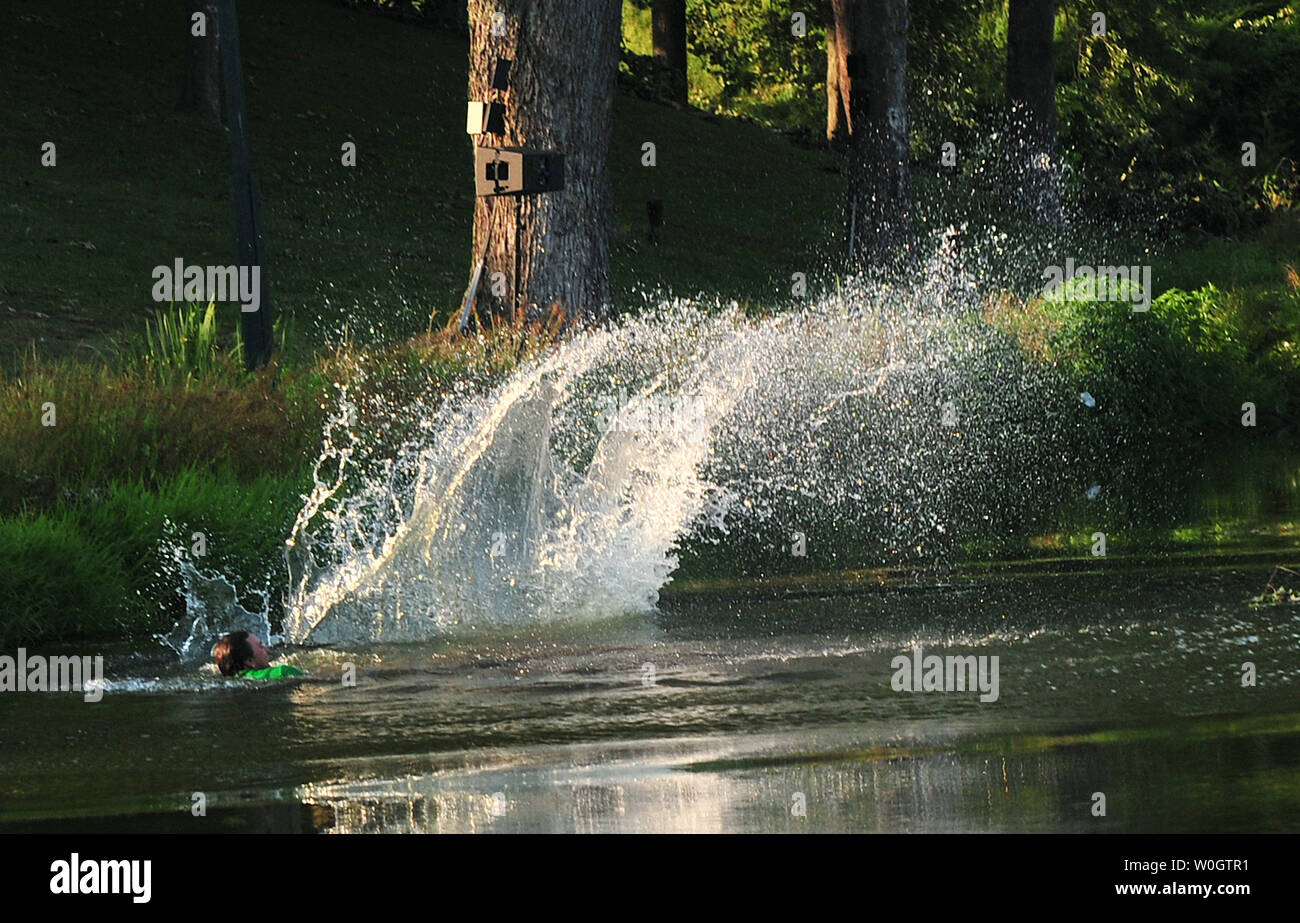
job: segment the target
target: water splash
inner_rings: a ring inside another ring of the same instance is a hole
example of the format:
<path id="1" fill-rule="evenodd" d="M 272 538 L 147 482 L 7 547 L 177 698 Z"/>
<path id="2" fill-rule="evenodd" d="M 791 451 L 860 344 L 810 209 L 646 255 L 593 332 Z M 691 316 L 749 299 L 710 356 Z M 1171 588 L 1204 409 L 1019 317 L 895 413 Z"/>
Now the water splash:
<path id="1" fill-rule="evenodd" d="M 462 623 L 475 625 L 645 609 L 677 563 L 668 551 L 681 530 L 704 509 L 711 489 L 698 472 L 709 444 L 696 427 L 710 423 L 691 413 L 657 414 L 653 427 L 620 425 L 660 394 L 694 392 L 693 406 L 724 412 L 731 398 L 690 361 L 691 348 L 679 357 L 678 369 L 657 370 L 656 355 L 682 350 L 684 333 L 705 331 L 681 310 L 679 323 L 642 319 L 617 329 L 578 336 L 552 356 L 525 367 L 489 394 L 453 396 L 432 414 L 428 444 L 405 446 L 405 456 L 381 460 L 360 487 L 322 515 L 323 535 L 306 530 L 311 514 L 301 517 L 289 547 L 293 571 L 306 565 L 285 631 L 290 639 L 319 641 L 360 636 L 389 640 L 426 637 Z M 318 481 L 317 500 L 332 499 L 343 484 L 347 455 L 338 451 L 334 482 Z M 629 404 L 611 412 L 607 398 L 611 386 L 634 394 Z M 300 547 L 324 548 L 332 566 L 321 572 Z"/>
<path id="2" fill-rule="evenodd" d="M 607 328 L 578 333 L 484 394 L 462 389 L 379 412 L 418 421 L 418 435 L 386 453 L 364 453 L 362 431 L 376 422 L 344 388 L 327 432 L 315 484 L 286 547 L 292 586 L 283 633 L 292 642 L 413 640 L 470 628 L 512 627 L 561 619 L 589 619 L 650 609 L 678 565 L 683 547 L 748 541 L 792 527 L 839 529 L 847 522 L 894 554 L 941 546 L 955 519 L 969 518 L 972 481 L 1000 481 L 997 454 L 1037 455 L 1045 428 L 1018 424 L 1049 418 L 1047 389 L 1024 367 L 1014 346 L 979 323 L 977 287 L 942 245 L 928 266 L 906 287 L 862 276 L 800 309 L 753 319 L 734 305 L 709 309 L 678 299 Z M 1016 489 L 1026 491 L 1034 478 L 1027 473 Z"/>
<path id="3" fill-rule="evenodd" d="M 240 601 L 241 595 L 235 585 L 222 574 L 204 572 L 189 559 L 185 545 L 176 538 L 174 526 L 168 521 L 164 526 L 165 538 L 160 547 L 164 560 L 165 577 L 184 601 L 186 613 L 167 634 L 155 634 L 155 639 L 175 653 L 180 660 L 195 661 L 208 658 L 217 640 L 228 632 L 243 630 L 274 643 L 281 639 L 272 634 L 270 615 L 270 592 L 258 591 L 253 594 L 261 599 L 261 608 L 248 609 Z"/>

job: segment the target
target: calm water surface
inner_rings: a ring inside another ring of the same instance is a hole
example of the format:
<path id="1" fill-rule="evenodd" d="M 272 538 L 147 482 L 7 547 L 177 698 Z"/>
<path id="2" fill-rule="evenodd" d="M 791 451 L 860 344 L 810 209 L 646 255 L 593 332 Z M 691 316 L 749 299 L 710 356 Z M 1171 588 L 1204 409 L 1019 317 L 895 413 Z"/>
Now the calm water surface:
<path id="1" fill-rule="evenodd" d="M 1202 562 L 1153 571 L 1058 574 L 1046 569 L 787 599 L 698 594 L 669 597 L 656 615 L 617 619 L 580 629 L 549 629 L 436 643 L 287 651 L 288 660 L 311 671 L 303 682 L 240 684 L 150 655 L 109 656 L 109 690 L 98 705 L 71 694 L 6 696 L 0 714 L 0 830 L 553 831 L 1296 831 L 1300 823 L 1300 610 L 1250 609 L 1244 602 L 1261 587 L 1261 565 Z M 982 703 L 977 692 L 909 693 L 891 689 L 892 659 L 919 644 L 925 652 L 999 657 L 999 699 Z M 194 791 L 209 799 L 206 818 L 189 813 Z M 1256 664 L 1257 686 L 1242 687 L 1241 663 Z M 356 687 L 340 683 L 344 663 L 356 664 Z M 1107 798 L 1104 818 L 1091 813 L 1097 791 Z"/>

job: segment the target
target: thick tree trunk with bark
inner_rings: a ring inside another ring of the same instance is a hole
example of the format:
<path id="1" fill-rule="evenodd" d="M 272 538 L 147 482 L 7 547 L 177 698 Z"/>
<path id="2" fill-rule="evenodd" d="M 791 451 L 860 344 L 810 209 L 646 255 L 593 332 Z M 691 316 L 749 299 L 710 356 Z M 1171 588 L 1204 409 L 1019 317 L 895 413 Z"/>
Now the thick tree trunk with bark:
<path id="1" fill-rule="evenodd" d="M 530 195 L 481 197 L 476 200 L 473 233 L 473 261 L 485 254 L 478 314 L 512 317 L 522 310 L 529 319 L 543 317 L 558 306 L 569 320 L 605 318 L 611 309 L 607 231 L 614 221 L 608 164 L 621 33 L 620 0 L 569 0 L 539 3 L 534 0 L 470 0 L 469 99 L 504 101 L 506 108 L 506 135 L 476 135 L 478 145 L 556 151 L 565 155 L 563 190 Z M 490 90 L 492 68 L 500 58 L 512 59 L 507 93 Z"/>
<path id="2" fill-rule="evenodd" d="M 1021 210 L 1045 220 L 1060 221 L 1060 175 L 1056 152 L 1057 117 L 1055 105 L 1055 86 L 1053 44 L 1056 0 L 1009 0 L 1006 95 L 1009 113 L 1008 184 L 1018 191 L 1017 200 Z"/>
<path id="3" fill-rule="evenodd" d="M 908 102 L 906 92 L 906 45 L 908 25 L 908 0 L 857 0 L 849 5 L 852 12 L 853 53 L 848 69 L 850 73 L 849 114 L 852 132 L 849 157 L 848 226 L 850 260 L 855 263 L 893 264 L 903 257 L 912 240 L 909 193 Z"/>
<path id="4" fill-rule="evenodd" d="M 178 110 L 195 113 L 205 120 L 219 124 L 221 120 L 220 67 L 217 7 L 214 0 L 191 0 L 186 6 L 186 58 L 184 82 L 181 97 L 177 105 Z M 195 13 L 203 13 L 201 30 L 206 34 L 196 36 L 201 27 L 194 22 Z"/>
<path id="5" fill-rule="evenodd" d="M 652 30 L 653 54 L 656 66 L 656 89 L 660 98 L 683 105 L 687 105 L 688 97 L 686 14 L 686 0 L 652 0 Z"/>

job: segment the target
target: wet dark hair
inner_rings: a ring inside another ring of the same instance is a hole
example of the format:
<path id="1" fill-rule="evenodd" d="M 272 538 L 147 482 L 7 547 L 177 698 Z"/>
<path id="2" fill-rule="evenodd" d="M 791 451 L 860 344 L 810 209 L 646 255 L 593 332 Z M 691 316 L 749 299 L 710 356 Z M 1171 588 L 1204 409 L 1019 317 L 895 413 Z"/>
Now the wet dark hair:
<path id="1" fill-rule="evenodd" d="M 250 634 L 246 631 L 237 631 L 226 634 L 219 640 L 213 650 L 213 656 L 222 675 L 232 676 L 250 667 L 254 659 L 254 653 L 249 640 Z"/>

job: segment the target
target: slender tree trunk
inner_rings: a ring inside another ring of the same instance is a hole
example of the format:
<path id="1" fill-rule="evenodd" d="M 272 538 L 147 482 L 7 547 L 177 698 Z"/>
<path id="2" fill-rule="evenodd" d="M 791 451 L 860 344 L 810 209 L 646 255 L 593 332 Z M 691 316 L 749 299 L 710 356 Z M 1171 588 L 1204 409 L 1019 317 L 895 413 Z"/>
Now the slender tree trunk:
<path id="1" fill-rule="evenodd" d="M 840 83 L 840 64 L 835 24 L 831 23 L 827 28 L 826 41 L 827 68 L 826 77 L 827 111 L 826 136 L 828 143 L 834 150 L 838 150 L 844 145 L 849 133 Z"/>
<path id="2" fill-rule="evenodd" d="M 1017 191 L 1016 202 L 1022 211 L 1044 220 L 1059 222 L 1061 214 L 1059 165 L 1056 154 L 1057 123 L 1053 47 L 1055 12 L 1055 0 L 1009 0 L 1006 97 L 1009 111 L 1008 187 Z"/>
<path id="3" fill-rule="evenodd" d="M 836 97 L 839 115 L 843 117 L 843 135 L 846 139 L 852 132 L 852 109 L 851 105 L 852 77 L 850 70 L 850 58 L 854 50 L 854 23 L 858 0 L 831 0 L 832 22 L 828 29 L 828 59 L 833 42 Z M 828 96 L 830 91 L 829 82 L 830 63 L 828 61 Z"/>
<path id="4" fill-rule="evenodd" d="M 856 0 L 854 15 L 854 54 L 850 66 L 852 87 L 848 102 L 852 128 L 849 158 L 849 257 L 853 263 L 893 264 L 905 256 L 912 239 L 909 193 L 908 105 L 906 91 L 906 44 L 908 25 L 908 0 Z"/>
<path id="5" fill-rule="evenodd" d="M 185 26 L 187 39 L 184 83 L 177 109 L 193 113 L 210 122 L 221 124 L 220 69 L 217 8 L 214 0 L 190 0 L 186 6 L 187 12 Z M 202 19 L 196 22 L 194 14 L 202 14 Z"/>
<path id="6" fill-rule="evenodd" d="M 607 231 L 614 222 L 608 165 L 621 30 L 620 0 L 569 0 L 539 3 L 532 0 L 469 0 L 470 42 L 469 99 L 504 101 L 506 108 L 506 135 L 478 135 L 480 145 L 557 151 L 565 156 L 564 185 L 561 191 L 529 195 L 481 197 L 476 200 L 473 233 L 473 260 L 486 253 L 478 308 L 480 315 L 513 316 L 521 309 L 529 319 L 541 318 L 558 306 L 570 320 L 605 318 L 611 304 Z M 490 90 L 491 70 L 500 58 L 512 59 L 508 90 L 504 95 Z"/>
<path id="7" fill-rule="evenodd" d="M 686 0 L 654 0 L 652 7 L 652 28 L 653 50 L 657 73 L 657 93 L 663 99 L 686 106 L 688 99 L 686 13 Z"/>

